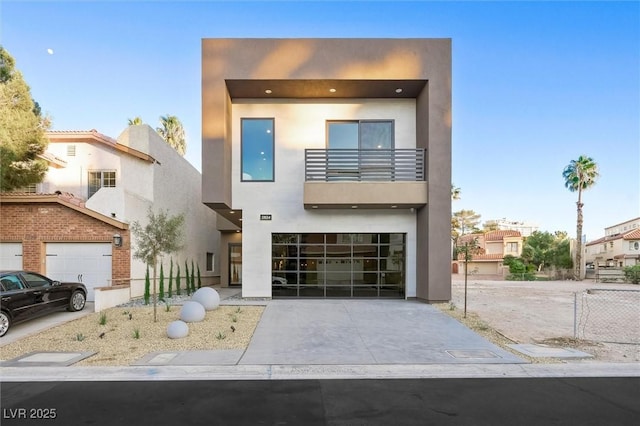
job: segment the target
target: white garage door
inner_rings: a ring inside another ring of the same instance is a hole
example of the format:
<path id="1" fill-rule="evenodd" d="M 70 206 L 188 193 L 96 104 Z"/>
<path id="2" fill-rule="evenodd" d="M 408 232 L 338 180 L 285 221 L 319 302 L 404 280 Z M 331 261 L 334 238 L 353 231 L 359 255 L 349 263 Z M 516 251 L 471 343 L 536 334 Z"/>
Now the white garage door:
<path id="1" fill-rule="evenodd" d="M 23 270 L 22 243 L 0 243 L 0 270 Z"/>
<path id="2" fill-rule="evenodd" d="M 61 281 L 83 282 L 88 290 L 87 300 L 94 301 L 94 288 L 108 286 L 112 277 L 112 245 L 108 243 L 46 243 L 46 275 L 53 279 Z"/>

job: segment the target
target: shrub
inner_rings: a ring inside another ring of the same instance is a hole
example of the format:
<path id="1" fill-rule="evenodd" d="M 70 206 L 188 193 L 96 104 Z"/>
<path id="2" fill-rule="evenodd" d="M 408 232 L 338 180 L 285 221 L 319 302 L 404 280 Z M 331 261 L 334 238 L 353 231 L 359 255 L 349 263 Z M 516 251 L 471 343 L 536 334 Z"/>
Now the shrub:
<path id="1" fill-rule="evenodd" d="M 202 284 L 201 279 L 201 275 L 199 265 L 197 265 L 197 285 L 198 289 L 201 288 Z"/>
<path id="2" fill-rule="evenodd" d="M 185 284 L 186 284 L 187 295 L 189 295 L 191 294 L 191 290 L 190 281 L 188 264 L 186 260 L 185 261 L 185 276 L 186 280 Z"/>
<path id="3" fill-rule="evenodd" d="M 181 266 L 177 265 L 176 280 L 176 293 L 179 297 L 181 295 L 181 291 L 180 284 L 181 286 L 180 277 L 180 267 Z"/>
<path id="4" fill-rule="evenodd" d="M 150 295 L 150 283 L 149 270 L 149 266 L 147 265 L 145 277 L 145 284 L 144 297 L 144 301 L 145 305 L 149 305 Z"/>
<path id="5" fill-rule="evenodd" d="M 102 312 L 100 315 L 99 322 L 100 325 L 106 325 L 107 321 L 107 319 L 106 312 Z"/>
<path id="6" fill-rule="evenodd" d="M 637 264 L 633 266 L 624 267 L 623 270 L 625 278 L 625 281 L 635 284 L 640 284 L 640 264 Z"/>
<path id="7" fill-rule="evenodd" d="M 163 266 L 161 263 L 160 267 L 159 278 L 159 298 L 160 300 L 164 300 L 165 296 L 164 287 L 164 277 Z"/>
<path id="8" fill-rule="evenodd" d="M 190 279 L 191 289 L 192 293 L 195 293 L 196 289 L 195 284 L 195 273 L 194 262 L 192 259 L 191 266 L 191 272 Z"/>
<path id="9" fill-rule="evenodd" d="M 168 297 L 170 298 L 172 297 L 173 277 L 173 261 L 171 257 L 170 262 L 169 280 L 168 287 Z"/>

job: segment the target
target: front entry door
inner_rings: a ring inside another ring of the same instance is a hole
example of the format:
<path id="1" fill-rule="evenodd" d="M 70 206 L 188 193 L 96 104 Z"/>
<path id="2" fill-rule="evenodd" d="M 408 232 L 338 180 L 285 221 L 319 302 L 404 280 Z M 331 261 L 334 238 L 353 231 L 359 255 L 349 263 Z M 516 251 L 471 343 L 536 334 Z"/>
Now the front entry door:
<path id="1" fill-rule="evenodd" d="M 229 285 L 234 286 L 240 286 L 242 283 L 242 245 L 238 243 L 229 244 Z"/>

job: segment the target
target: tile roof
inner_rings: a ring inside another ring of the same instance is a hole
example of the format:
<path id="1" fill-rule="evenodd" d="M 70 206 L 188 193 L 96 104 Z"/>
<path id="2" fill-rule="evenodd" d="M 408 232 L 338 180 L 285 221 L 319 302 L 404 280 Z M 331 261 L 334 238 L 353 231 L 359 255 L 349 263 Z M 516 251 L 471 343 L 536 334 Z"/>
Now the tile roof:
<path id="1" fill-rule="evenodd" d="M 498 230 L 494 231 L 490 231 L 485 234 L 486 241 L 497 241 L 502 240 L 506 237 L 521 237 L 521 232 L 514 230 Z"/>
<path id="2" fill-rule="evenodd" d="M 156 161 L 151 155 L 120 143 L 117 140 L 103 134 L 94 129 L 87 131 L 81 131 L 77 130 L 67 131 L 62 131 L 58 130 L 54 131 L 46 131 L 47 137 L 50 143 L 56 143 L 60 142 L 65 143 L 81 142 L 88 143 L 98 143 L 106 145 L 124 153 L 128 154 L 140 159 L 154 164 Z"/>
<path id="3" fill-rule="evenodd" d="M 636 229 L 631 231 L 625 234 L 624 234 L 623 238 L 626 240 L 633 240 L 640 239 L 640 228 L 638 228 Z"/>
<path id="4" fill-rule="evenodd" d="M 48 194 L 42 193 L 38 194 L 28 193 L 0 193 L 0 204 L 5 203 L 57 203 L 104 222 L 123 230 L 128 229 L 128 224 L 119 220 L 106 216 L 96 211 L 90 209 L 85 206 L 84 200 L 76 197 L 72 194 L 68 193 L 60 193 Z"/>

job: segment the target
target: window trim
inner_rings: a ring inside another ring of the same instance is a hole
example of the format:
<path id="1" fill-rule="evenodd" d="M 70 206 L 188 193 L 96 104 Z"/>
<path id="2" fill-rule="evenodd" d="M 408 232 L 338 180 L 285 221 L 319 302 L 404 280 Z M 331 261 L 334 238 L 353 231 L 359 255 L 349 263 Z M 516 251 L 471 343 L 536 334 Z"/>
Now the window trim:
<path id="1" fill-rule="evenodd" d="M 275 126 L 275 117 L 241 117 L 240 120 L 240 182 L 275 182 L 275 134 L 276 131 Z M 243 125 L 244 121 L 254 121 L 256 120 L 267 120 L 271 121 L 271 126 L 272 130 L 271 137 L 272 166 L 272 179 L 244 179 L 244 136 L 243 131 L 244 127 Z"/>
<path id="2" fill-rule="evenodd" d="M 104 187 L 111 188 L 117 188 L 117 170 L 113 169 L 91 169 L 87 171 L 87 198 L 90 198 L 102 188 Z M 100 173 L 100 186 L 91 194 L 91 173 Z M 104 173 L 114 173 L 113 180 L 114 181 L 113 186 L 106 186 Z"/>

